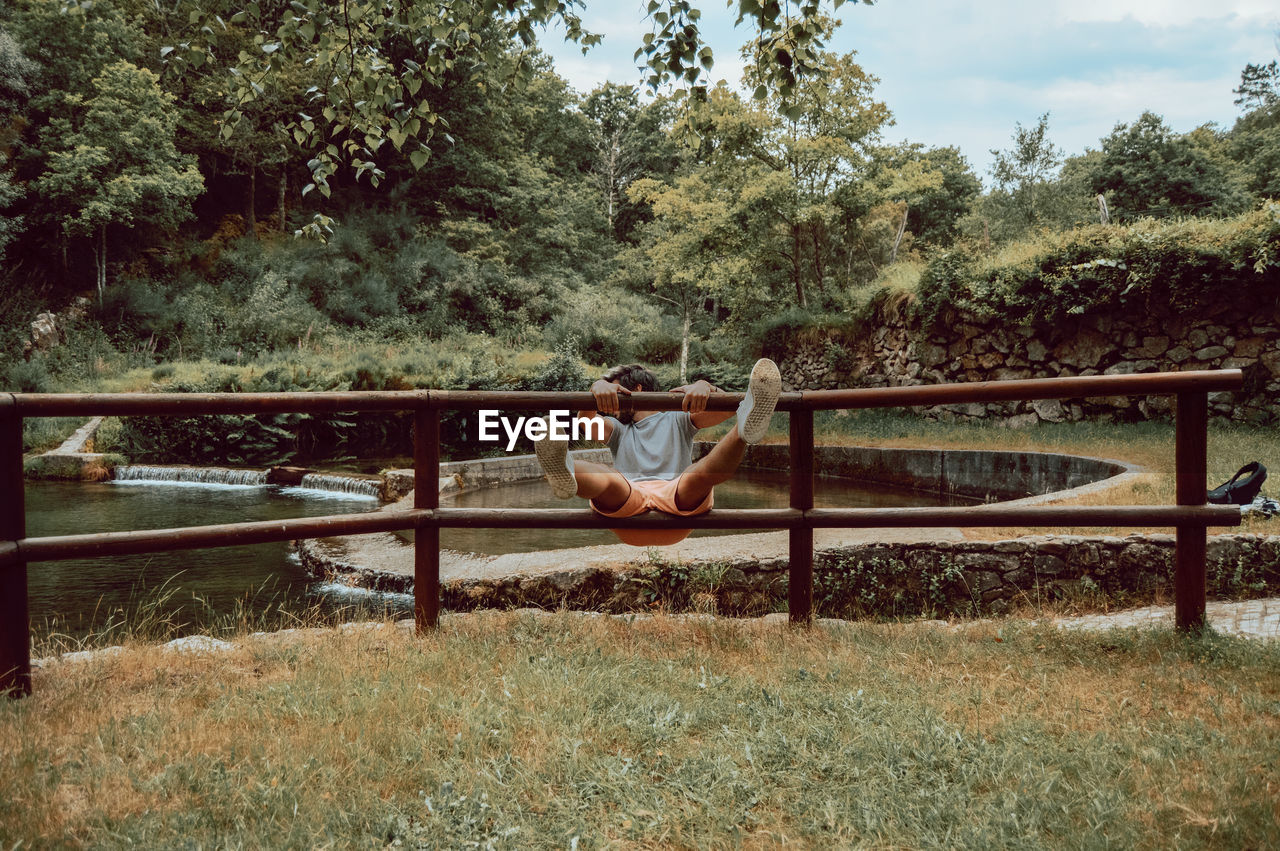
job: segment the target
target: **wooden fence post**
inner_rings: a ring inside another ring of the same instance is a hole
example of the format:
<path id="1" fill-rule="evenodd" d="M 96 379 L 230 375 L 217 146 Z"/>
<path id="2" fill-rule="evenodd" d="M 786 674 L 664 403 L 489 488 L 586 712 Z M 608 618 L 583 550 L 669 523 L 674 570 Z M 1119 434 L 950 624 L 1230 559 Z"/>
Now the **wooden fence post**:
<path id="1" fill-rule="evenodd" d="M 814 489 L 814 474 L 813 455 L 814 445 L 813 412 L 807 409 L 790 411 L 790 508 L 805 510 L 813 509 Z M 813 526 L 804 525 L 789 530 L 789 583 L 788 587 L 789 619 L 792 624 L 809 624 L 812 618 L 813 586 Z"/>
<path id="2" fill-rule="evenodd" d="M 1204 505 L 1207 500 L 1207 392 L 1186 392 L 1176 396 L 1176 501 L 1178 505 Z M 1206 621 L 1206 574 L 1207 526 L 1178 525 L 1176 529 L 1175 574 L 1175 618 L 1177 630 L 1196 631 L 1204 628 Z"/>
<path id="3" fill-rule="evenodd" d="M 16 542 L 25 537 L 25 509 L 23 463 L 23 424 L 12 395 L 0 396 L 0 693 L 15 698 L 31 694 L 30 626 L 28 603 L 28 582 L 26 561 L 19 554 Z"/>
<path id="4" fill-rule="evenodd" d="M 433 523 L 415 526 L 414 573 L 414 596 L 415 628 L 419 634 L 438 627 L 440 610 L 440 527 Z M 433 407 L 421 406 L 415 409 L 414 442 L 414 509 L 435 509 L 439 507 L 439 411 Z"/>

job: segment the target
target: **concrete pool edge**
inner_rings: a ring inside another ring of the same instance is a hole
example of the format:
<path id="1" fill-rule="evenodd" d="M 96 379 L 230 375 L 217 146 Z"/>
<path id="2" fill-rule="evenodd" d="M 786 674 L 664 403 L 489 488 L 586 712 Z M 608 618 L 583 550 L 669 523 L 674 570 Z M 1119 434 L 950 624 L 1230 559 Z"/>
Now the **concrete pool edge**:
<path id="1" fill-rule="evenodd" d="M 815 468 L 820 476 L 834 476 L 926 493 L 965 497 L 980 501 L 1055 501 L 1119 485 L 1145 473 L 1140 465 L 1113 459 L 1026 450 L 977 450 L 894 448 L 853 446 L 815 446 Z M 440 494 L 539 479 L 543 476 L 534 455 L 517 455 L 449 462 L 440 464 Z M 763 444 L 749 447 L 742 466 L 747 469 L 782 471 L 790 469 L 786 444 Z M 394 501 L 413 492 L 413 470 L 390 470 L 383 473 L 388 500 Z M 573 457 L 608 464 L 612 461 L 606 449 L 573 450 Z M 694 445 L 695 460 L 715 444 L 701 440 Z"/>
<path id="2" fill-rule="evenodd" d="M 735 614 L 760 608 L 785 580 L 787 536 L 783 531 L 686 540 L 675 546 L 641 550 L 621 544 L 499 555 L 441 553 L 441 575 L 445 607 L 459 609 L 531 605 L 633 610 L 636 585 L 658 565 L 679 565 L 686 574 L 714 567 L 731 577 L 717 606 Z M 819 568 L 851 559 L 895 561 L 938 570 L 945 561 L 954 565 L 973 602 L 984 607 L 1044 588 L 1063 589 L 1073 585 L 1153 590 L 1146 577 L 1163 575 L 1172 556 L 1172 535 L 1093 537 L 1043 535 L 996 542 L 965 541 L 957 528 L 894 530 L 814 530 Z M 1119 461 L 1039 452 L 995 452 L 988 450 L 892 450 L 885 456 L 902 469 L 904 456 L 920 469 L 922 460 L 935 469 L 971 471 L 987 463 L 992 476 L 1011 469 L 1029 471 L 1043 480 L 1043 469 L 1069 469 L 1083 464 L 1110 476 L 1065 490 L 1024 496 L 1009 503 L 1030 504 L 1059 501 L 1123 485 L 1146 473 L 1140 466 Z M 381 590 L 408 591 L 412 589 L 412 548 L 392 535 L 299 542 L 301 561 L 315 576 Z M 483 481 L 519 481 L 539 477 L 534 456 L 516 456 L 460 463 L 440 481 L 444 500 Z M 1218 537 L 1210 556 L 1234 559 L 1231 548 L 1258 549 L 1270 546 L 1268 536 Z M 821 447 L 819 465 L 831 469 L 833 456 L 867 452 L 867 447 Z M 951 493 L 959 492 L 963 476 L 950 473 Z M 767 453 L 750 466 L 769 469 Z M 785 454 L 785 446 L 770 445 L 764 451 Z M 397 473 L 411 481 L 411 470 Z M 1068 473 L 1079 481 L 1080 469 Z M 1279 543 L 1274 561 L 1280 563 Z"/>

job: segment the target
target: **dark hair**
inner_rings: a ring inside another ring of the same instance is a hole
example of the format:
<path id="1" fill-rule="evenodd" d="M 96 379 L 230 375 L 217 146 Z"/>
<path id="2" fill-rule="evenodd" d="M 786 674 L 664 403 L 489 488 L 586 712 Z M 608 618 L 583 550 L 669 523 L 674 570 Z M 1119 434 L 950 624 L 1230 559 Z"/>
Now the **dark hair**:
<path id="1" fill-rule="evenodd" d="M 639 384 L 643 392 L 658 392 L 658 384 L 656 376 L 644 366 L 639 364 L 628 364 L 613 367 L 602 376 L 603 380 L 610 382 L 616 381 L 629 390 L 633 390 Z"/>

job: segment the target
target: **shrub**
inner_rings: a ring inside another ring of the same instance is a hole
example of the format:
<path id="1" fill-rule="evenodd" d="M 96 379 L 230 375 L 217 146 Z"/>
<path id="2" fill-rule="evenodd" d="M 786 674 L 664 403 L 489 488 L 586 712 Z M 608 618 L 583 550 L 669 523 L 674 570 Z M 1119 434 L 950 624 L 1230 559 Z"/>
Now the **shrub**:
<path id="1" fill-rule="evenodd" d="M 36 358 L 30 361 L 19 361 L 6 367 L 0 380 L 0 390 L 24 393 L 38 393 L 53 392 L 56 388 L 56 382 L 42 358 Z"/>
<path id="2" fill-rule="evenodd" d="M 679 319 L 664 314 L 655 301 L 629 292 L 602 287 L 585 287 L 566 299 L 563 307 L 547 327 L 546 338 L 548 345 L 559 346 L 569 339 L 576 339 L 584 357 L 594 362 L 612 364 L 631 362 L 654 363 L 675 360 L 679 355 L 681 332 Z"/>
<path id="3" fill-rule="evenodd" d="M 982 317 L 999 316 L 1011 323 L 1055 322 L 1069 315 L 1120 309 L 1143 310 L 1156 314 L 1189 312 L 1223 299 L 1249 298 L 1271 304 L 1280 296 L 1280 203 L 1270 202 L 1250 213 L 1226 220 L 1142 221 L 1128 227 L 1095 225 L 1049 234 L 1008 246 L 990 257 L 957 250 L 936 253 L 928 262 L 919 285 L 918 315 L 928 324 L 936 323 L 949 307 Z"/>

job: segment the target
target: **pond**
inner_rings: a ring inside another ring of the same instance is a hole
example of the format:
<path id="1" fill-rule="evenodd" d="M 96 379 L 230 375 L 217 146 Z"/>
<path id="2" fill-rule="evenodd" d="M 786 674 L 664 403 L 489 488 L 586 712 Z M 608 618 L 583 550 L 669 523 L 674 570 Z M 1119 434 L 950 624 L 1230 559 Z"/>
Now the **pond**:
<path id="1" fill-rule="evenodd" d="M 619 543 L 613 533 L 602 530 L 503 529 L 499 530 L 456 528 L 441 530 L 441 548 L 464 552 L 503 554 Z M 837 477 L 817 477 L 815 481 L 815 507 L 870 507 L 960 505 L 974 504 L 975 500 L 878 485 Z M 557 500 L 544 482 L 540 480 L 516 483 L 464 492 L 442 499 L 442 506 L 477 508 L 521 507 L 528 508 L 587 508 L 587 501 L 580 498 Z M 785 472 L 740 470 L 734 479 L 715 488 L 715 507 L 730 509 L 763 508 L 786 508 L 789 503 L 789 475 Z M 706 529 L 693 531 L 690 537 L 742 534 L 741 530 Z M 412 530 L 398 533 L 407 540 L 413 540 Z"/>
<path id="2" fill-rule="evenodd" d="M 32 563 L 27 567 L 32 628 L 37 636 L 61 633 L 80 638 L 126 616 L 136 620 L 140 604 L 154 617 L 167 617 L 190 623 L 192 630 L 245 611 L 305 612 L 314 609 L 335 613 L 353 606 L 350 593 L 311 580 L 293 555 L 288 542 L 106 558 Z M 169 482 L 35 482 L 25 485 L 27 535 L 31 537 L 279 519 L 377 510 L 377 499 L 301 488 Z M 387 601 L 371 598 L 376 608 Z M 406 600 L 399 607 L 410 610 Z"/>
<path id="3" fill-rule="evenodd" d="M 38 636 L 60 633 L 78 638 L 124 620 L 165 617 L 186 623 L 185 633 L 238 616 L 274 612 L 279 619 L 312 611 L 356 617 L 411 613 L 413 603 L 408 595 L 377 594 L 310 579 L 287 543 L 261 545 L 29 564 L 29 598 L 33 632 Z M 142 481 L 96 482 L 28 482 L 26 488 L 27 532 L 28 537 L 202 525 L 363 512 L 379 508 L 377 500 L 355 494 L 270 486 Z M 441 536 L 442 547 L 456 551 L 495 554 L 618 543 L 610 532 L 598 530 L 528 530 L 444 529 Z M 815 498 L 817 507 L 903 506 L 947 504 L 945 497 L 865 484 L 846 479 L 818 477 Z M 461 493 L 441 503 L 462 507 L 586 507 L 585 499 L 556 500 L 543 481 L 531 481 Z M 716 506 L 722 508 L 786 507 L 788 500 L 788 477 L 785 473 L 742 471 L 733 481 L 716 489 Z M 693 535 L 741 534 L 730 530 L 698 530 Z"/>

